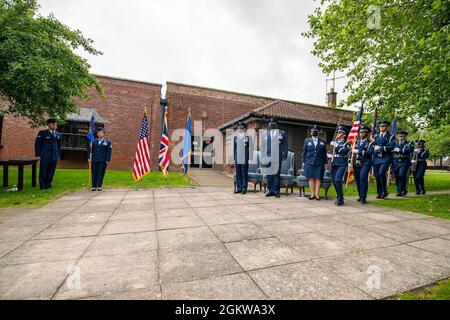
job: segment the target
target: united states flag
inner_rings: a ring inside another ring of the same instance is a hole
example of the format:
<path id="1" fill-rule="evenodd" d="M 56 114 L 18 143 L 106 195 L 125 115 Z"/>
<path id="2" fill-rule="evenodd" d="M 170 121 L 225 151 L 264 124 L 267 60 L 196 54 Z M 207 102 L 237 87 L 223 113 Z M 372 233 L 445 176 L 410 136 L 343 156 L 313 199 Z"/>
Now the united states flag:
<path id="1" fill-rule="evenodd" d="M 359 132 L 359 130 L 361 126 L 362 117 L 363 113 L 363 107 L 362 105 L 359 113 L 353 125 L 349 135 L 348 137 L 348 141 L 351 142 L 357 141 L 355 140 L 357 139 Z"/>
<path id="2" fill-rule="evenodd" d="M 140 130 L 139 139 L 136 151 L 135 159 L 133 165 L 133 176 L 136 181 L 141 180 L 144 176 L 150 172 L 150 158 L 149 135 L 147 115 L 145 111 L 144 116 Z"/>
<path id="3" fill-rule="evenodd" d="M 167 114 L 167 107 L 164 116 L 163 130 L 162 131 L 160 147 L 159 156 L 159 165 L 162 171 L 164 176 L 168 176 L 169 156 L 169 142 L 168 135 Z"/>

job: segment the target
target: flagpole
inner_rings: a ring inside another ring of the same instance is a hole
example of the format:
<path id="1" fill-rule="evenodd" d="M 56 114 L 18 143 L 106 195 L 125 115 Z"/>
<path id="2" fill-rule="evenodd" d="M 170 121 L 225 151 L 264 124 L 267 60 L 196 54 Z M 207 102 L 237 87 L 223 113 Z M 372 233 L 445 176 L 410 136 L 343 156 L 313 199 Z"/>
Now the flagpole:
<path id="1" fill-rule="evenodd" d="M 92 189 L 92 173 L 91 175 L 92 169 L 92 148 L 93 144 L 91 140 L 90 145 L 90 152 L 88 164 L 89 168 L 88 173 L 89 177 L 88 178 L 88 189 Z"/>

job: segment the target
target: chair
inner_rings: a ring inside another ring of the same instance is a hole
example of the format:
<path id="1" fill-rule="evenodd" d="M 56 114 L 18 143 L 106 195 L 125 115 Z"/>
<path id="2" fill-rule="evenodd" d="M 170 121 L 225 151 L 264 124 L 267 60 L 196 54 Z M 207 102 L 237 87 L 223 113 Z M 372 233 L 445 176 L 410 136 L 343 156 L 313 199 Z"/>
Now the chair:
<path id="1" fill-rule="evenodd" d="M 305 195 L 305 188 L 310 186 L 309 185 L 308 179 L 304 175 L 304 170 L 302 169 L 298 171 L 298 175 L 296 179 L 297 184 L 299 188 L 300 197 Z M 321 182 L 321 186 L 325 191 L 325 197 L 328 198 L 328 193 L 330 186 L 331 188 L 332 180 L 331 171 L 327 170 L 326 170 L 323 178 Z"/>
<path id="2" fill-rule="evenodd" d="M 250 161 L 248 175 L 248 181 L 254 185 L 254 192 L 256 192 L 256 188 L 259 183 L 260 189 L 261 192 L 262 188 L 262 183 L 263 177 L 261 171 L 261 153 L 258 151 L 254 151 L 253 154 L 253 159 L 256 159 L 256 163 L 253 163 L 253 160 Z M 236 190 L 236 174 L 235 172 L 233 176 L 234 180 L 234 190 Z"/>
<path id="3" fill-rule="evenodd" d="M 295 153 L 289 151 L 288 154 L 287 158 L 283 161 L 281 166 L 280 181 L 280 187 L 282 187 L 286 188 L 286 195 L 289 195 L 288 191 L 290 187 L 291 189 L 291 193 L 294 193 L 293 188 L 293 180 L 295 172 Z M 267 179 L 267 175 L 263 175 L 262 182 L 264 186 L 264 193 L 266 193 L 268 181 Z"/>

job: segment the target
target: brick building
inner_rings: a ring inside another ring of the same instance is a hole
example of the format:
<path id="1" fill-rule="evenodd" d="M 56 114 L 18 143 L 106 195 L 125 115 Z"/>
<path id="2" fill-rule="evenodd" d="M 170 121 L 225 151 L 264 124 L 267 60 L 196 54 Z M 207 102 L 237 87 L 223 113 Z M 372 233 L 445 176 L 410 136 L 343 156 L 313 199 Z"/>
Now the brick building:
<path id="1" fill-rule="evenodd" d="M 108 137 L 113 143 L 113 157 L 110 167 L 116 169 L 131 169 L 144 108 L 148 109 L 151 142 L 152 164 L 153 168 L 157 168 L 157 158 L 159 147 L 162 110 L 160 104 L 161 84 L 138 81 L 102 76 L 98 76 L 99 83 L 103 86 L 106 98 L 100 98 L 96 92 L 90 91 L 90 100 L 78 102 L 81 112 L 77 115 L 69 115 L 66 125 L 59 127 L 64 136 L 62 155 L 59 167 L 68 168 L 86 168 L 87 146 L 85 135 L 88 130 L 90 117 L 94 112 L 97 126 L 104 126 Z M 194 157 L 199 157 L 204 145 L 211 141 L 203 141 L 202 131 L 209 128 L 230 127 L 236 119 L 243 118 L 247 121 L 255 118 L 255 110 L 266 107 L 265 111 L 271 110 L 283 120 L 283 125 L 292 127 L 288 132 L 293 145 L 302 143 L 306 132 L 305 125 L 315 123 L 326 125 L 328 130 L 332 131 L 340 119 L 349 122 L 353 116 L 352 112 L 319 106 L 285 101 L 280 101 L 276 99 L 176 83 L 168 81 L 167 89 L 169 138 L 173 129 L 184 128 L 189 109 L 196 127 L 192 129 L 198 133 L 193 137 L 194 145 Z M 39 130 L 30 128 L 28 121 L 6 114 L 0 116 L 0 159 L 34 158 L 34 138 Z M 276 111 L 281 105 L 290 107 L 282 112 L 298 112 L 294 120 Z M 262 127 L 262 119 L 269 114 L 261 114 L 260 121 L 254 124 Z M 209 167 L 200 161 L 199 167 Z M 219 170 L 227 168 L 223 166 L 216 166 Z M 299 132 L 292 128 L 300 126 Z M 2 108 L 6 108 L 5 102 Z M 271 108 L 267 109 L 268 104 Z"/>

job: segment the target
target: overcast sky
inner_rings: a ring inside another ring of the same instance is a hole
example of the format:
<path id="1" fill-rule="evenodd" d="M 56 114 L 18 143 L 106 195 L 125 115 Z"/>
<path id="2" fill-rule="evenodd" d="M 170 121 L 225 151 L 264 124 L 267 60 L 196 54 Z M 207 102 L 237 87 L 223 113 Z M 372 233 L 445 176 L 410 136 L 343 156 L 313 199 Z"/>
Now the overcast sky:
<path id="1" fill-rule="evenodd" d="M 312 42 L 302 37 L 301 32 L 308 30 L 307 16 L 313 12 L 317 2 L 312 0 L 199 0 L 192 1 L 180 0 L 131 0 L 127 1 L 105 0 L 40 0 L 41 14 L 47 15 L 51 12 L 61 21 L 73 28 L 80 29 L 84 35 L 95 41 L 95 47 L 103 52 L 102 56 L 95 57 L 84 55 L 88 59 L 93 73 L 160 83 L 171 81 L 311 103 L 325 105 L 325 76 L 319 68 L 317 59 L 311 55 Z M 340 94 L 344 83 L 338 81 L 337 89 Z"/>

